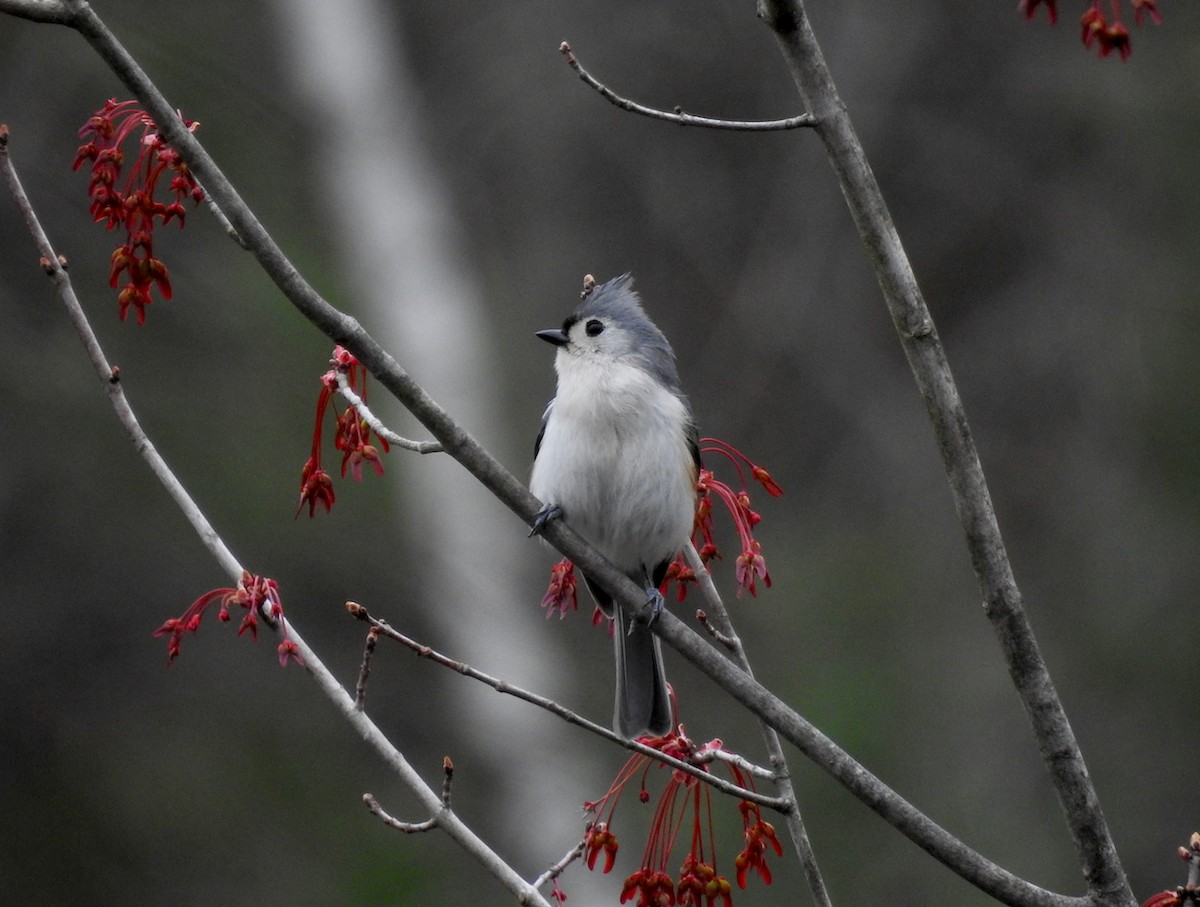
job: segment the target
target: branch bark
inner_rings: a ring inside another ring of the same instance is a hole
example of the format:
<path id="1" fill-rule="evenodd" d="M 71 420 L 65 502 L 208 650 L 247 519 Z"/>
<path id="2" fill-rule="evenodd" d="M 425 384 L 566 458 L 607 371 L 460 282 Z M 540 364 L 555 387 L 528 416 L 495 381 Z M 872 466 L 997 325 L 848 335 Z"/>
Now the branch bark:
<path id="1" fill-rule="evenodd" d="M 815 130 L 823 143 L 875 273 L 932 424 L 988 616 L 1030 722 L 1072 835 L 1094 903 L 1123 906 L 1136 903 L 1120 862 L 1081 753 L 1028 620 L 1003 541 L 979 457 L 946 355 L 879 187 L 813 33 L 801 0 L 759 0 L 759 14 L 773 31 L 805 106 L 817 119 Z"/>

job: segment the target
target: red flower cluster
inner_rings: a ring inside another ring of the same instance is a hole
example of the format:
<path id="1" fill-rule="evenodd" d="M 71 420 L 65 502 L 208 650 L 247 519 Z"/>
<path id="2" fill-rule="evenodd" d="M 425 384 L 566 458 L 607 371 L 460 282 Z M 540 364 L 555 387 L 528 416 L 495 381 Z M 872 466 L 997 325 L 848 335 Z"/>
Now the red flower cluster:
<path id="1" fill-rule="evenodd" d="M 693 535 L 693 540 L 704 564 L 721 557 L 714 537 L 713 514 L 713 499 L 722 504 L 735 526 L 741 550 L 735 561 L 735 575 L 739 597 L 744 590 L 756 596 L 758 579 L 769 588 L 771 581 L 760 543 L 754 538 L 753 531 L 762 518 L 752 507 L 746 484 L 746 472 L 774 498 L 784 494 L 767 470 L 755 464 L 737 449 L 719 439 L 703 438 L 701 454 L 720 454 L 734 466 L 738 476 L 739 490 L 718 479 L 711 470 L 701 468 L 697 482 L 698 500 Z M 542 603 L 548 618 L 555 613 L 564 618 L 568 610 L 577 610 L 576 583 L 573 564 L 569 559 L 563 559 L 551 568 L 551 579 Z M 677 601 L 685 600 L 688 584 L 696 582 L 695 574 L 682 554 L 669 566 L 661 590 L 665 595 L 671 583 L 677 583 Z M 592 623 L 601 623 L 602 613 L 597 608 Z"/>
<path id="2" fill-rule="evenodd" d="M 732 885 L 718 870 L 712 818 L 711 788 L 689 774 L 669 768 L 670 776 L 656 804 L 641 866 L 626 878 L 619 898 L 622 904 L 636 899 L 637 907 L 732 907 Z M 606 794 L 598 801 L 583 804 L 586 811 L 596 816 L 584 836 L 584 858 L 588 868 L 594 870 L 600 855 L 604 854 L 603 873 L 613 869 L 619 844 L 613 829 L 615 809 L 626 786 L 637 777 L 639 801 L 647 804 L 651 798 L 645 783 L 651 767 L 666 768 L 663 764 L 639 753 L 628 760 Z M 738 807 L 742 815 L 745 847 L 734 860 L 738 888 L 745 888 L 748 874 L 754 870 L 767 885 L 772 881 L 765 854 L 768 848 L 782 856 L 782 849 L 771 824 L 763 820 L 758 806 L 743 799 Z M 707 772 L 715 753 L 725 751 L 719 738 L 697 747 L 686 735 L 679 724 L 670 735 L 660 738 L 642 738 L 641 742 L 671 756 L 692 763 Z M 691 826 L 689 846 L 676 878 L 666 870 L 674 847 L 689 818 Z M 734 763 L 725 763 L 735 783 L 746 790 L 754 790 L 753 780 Z"/>
<path id="3" fill-rule="evenodd" d="M 179 655 L 183 634 L 198 632 L 204 613 L 214 603 L 220 601 L 218 617 L 223 623 L 231 620 L 230 609 L 238 606 L 245 611 L 237 633 L 238 637 L 248 631 L 256 641 L 258 618 L 260 612 L 273 623 L 282 623 L 283 609 L 276 580 L 244 572 L 236 588 L 219 588 L 206 593 L 196 600 L 178 617 L 169 619 L 152 634 L 156 637 L 168 636 L 168 665 Z M 282 624 L 282 640 L 277 648 L 281 666 L 286 666 L 289 660 L 302 664 L 296 644 L 287 637 L 286 624 Z"/>
<path id="4" fill-rule="evenodd" d="M 318 398 L 311 453 L 302 470 L 300 498 L 296 517 L 307 502 L 312 518 L 319 503 L 329 512 L 335 500 L 331 478 L 321 465 L 321 453 L 324 418 L 330 401 L 339 390 L 338 375 L 344 375 L 352 391 L 365 403 L 367 399 L 367 372 L 350 352 L 339 345 L 333 349 L 332 368 L 321 377 L 322 387 Z M 342 451 L 341 477 L 345 477 L 348 469 L 356 481 L 361 481 L 363 464 L 368 463 L 378 476 L 383 474 L 383 465 L 380 459 L 380 447 L 385 454 L 390 449 L 387 440 L 379 436 L 377 446 L 371 443 L 371 430 L 354 405 L 349 407 L 336 419 L 335 448 Z"/>
<path id="5" fill-rule="evenodd" d="M 1129 31 L 1122 21 L 1122 0 L 1110 0 L 1111 17 L 1102 8 L 1102 0 L 1089 0 L 1088 6 L 1080 20 L 1082 42 L 1086 48 L 1096 50 L 1100 58 L 1108 57 L 1115 51 L 1122 60 L 1127 60 L 1131 52 L 1131 40 Z M 1155 24 L 1162 24 L 1162 17 L 1157 7 L 1157 0 L 1129 0 L 1133 8 L 1135 25 L 1140 26 L 1146 18 Z M 1029 20 L 1035 17 L 1038 6 L 1045 5 L 1049 22 L 1053 25 L 1057 20 L 1056 0 L 1019 0 L 1018 8 Z"/>
<path id="6" fill-rule="evenodd" d="M 697 485 L 699 495 L 693 539 L 704 564 L 721 557 L 714 538 L 712 513 L 714 498 L 722 504 L 733 522 L 738 535 L 740 552 L 735 561 L 735 575 L 739 598 L 744 590 L 755 596 L 759 578 L 769 589 L 771 581 L 761 550 L 761 545 L 753 536 L 754 529 L 761 520 L 760 514 L 753 510 L 746 484 L 746 470 L 773 497 L 782 496 L 782 490 L 765 469 L 755 464 L 733 446 L 714 438 L 703 438 L 701 454 L 719 454 L 735 467 L 738 477 L 739 490 L 735 492 L 731 486 L 717 478 L 711 470 L 701 468 Z M 667 582 L 678 582 L 678 601 L 684 601 L 687 583 L 695 581 L 694 574 L 681 555 L 668 571 Z"/>
<path id="7" fill-rule="evenodd" d="M 156 289 L 163 299 L 171 299 L 172 293 L 167 267 L 153 252 L 153 235 L 156 223 L 167 224 L 176 219 L 182 229 L 185 219 L 184 200 L 190 197 L 195 204 L 205 197 L 182 157 L 162 139 L 153 120 L 131 100 L 119 102 L 111 98 L 79 131 L 79 137 L 88 139 L 77 151 L 73 169 L 78 170 L 85 161 L 92 161 L 89 194 L 94 221 L 104 221 L 108 230 L 121 226 L 126 232 L 126 241 L 113 253 L 109 286 L 116 288 L 124 275 L 126 282 L 118 294 L 119 316 L 124 321 L 131 305 L 136 309 L 138 325 L 145 323 L 145 307 L 152 302 L 151 289 Z M 125 154 L 122 145 L 137 132 L 138 154 L 125 180 L 121 180 Z M 174 200 L 166 204 L 155 197 L 161 179 L 167 172 L 171 173 L 168 190 Z M 200 125 L 184 118 L 185 127 L 192 132 Z"/>
<path id="8" fill-rule="evenodd" d="M 563 559 L 551 568 L 551 579 L 546 593 L 541 602 L 542 607 L 546 609 L 546 618 L 550 617 L 557 612 L 561 618 L 565 617 L 568 610 L 578 610 L 577 585 L 573 563 L 568 559 Z"/>

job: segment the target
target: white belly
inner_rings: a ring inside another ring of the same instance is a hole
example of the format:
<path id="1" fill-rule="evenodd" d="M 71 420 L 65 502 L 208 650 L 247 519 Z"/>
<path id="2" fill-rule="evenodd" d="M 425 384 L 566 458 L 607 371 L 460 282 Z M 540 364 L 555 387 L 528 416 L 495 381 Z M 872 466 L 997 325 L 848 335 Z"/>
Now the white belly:
<path id="1" fill-rule="evenodd" d="M 617 366 L 607 371 L 602 380 L 585 384 L 560 374 L 559 389 L 533 469 L 530 488 L 541 501 L 562 507 L 564 520 L 624 572 L 640 582 L 643 572 L 677 555 L 692 533 L 695 503 L 695 480 L 692 455 L 684 428 L 688 418 L 684 402 L 637 369 Z"/>

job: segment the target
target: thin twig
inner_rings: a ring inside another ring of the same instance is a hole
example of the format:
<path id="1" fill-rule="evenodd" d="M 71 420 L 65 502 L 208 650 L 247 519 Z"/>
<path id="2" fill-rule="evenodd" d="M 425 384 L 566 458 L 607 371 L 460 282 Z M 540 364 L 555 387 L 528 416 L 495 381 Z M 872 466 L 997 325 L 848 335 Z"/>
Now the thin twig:
<path id="1" fill-rule="evenodd" d="M 637 741 L 627 739 L 563 706 L 555 701 L 487 674 L 467 664 L 449 657 L 403 634 L 385 621 L 370 614 L 364 606 L 355 602 L 346 602 L 346 609 L 351 616 L 369 623 L 383 635 L 401 644 L 419 656 L 491 687 L 498 692 L 509 695 L 550 712 L 560 718 L 627 749 L 653 759 L 705 782 L 721 792 L 785 814 L 793 808 L 789 801 L 751 791 L 718 777 L 691 763 L 673 757 Z M 770 770 L 759 767 L 756 773 L 770 774 Z"/>
<path id="2" fill-rule="evenodd" d="M 454 764 L 448 755 L 443 758 L 443 768 L 444 778 L 442 792 L 442 801 L 443 805 L 446 809 L 450 809 L 451 805 L 451 800 L 452 782 L 454 771 Z"/>
<path id="3" fill-rule="evenodd" d="M 839 95 L 800 0 L 759 0 L 759 15 L 773 31 L 802 100 L 819 121 L 818 131 L 870 260 L 933 427 L 989 620 L 998 638 L 1012 678 L 1024 706 L 1079 855 L 1089 890 L 1097 903 L 1109 905 L 1136 904 L 1084 760 L 1028 620 L 1003 541 L 980 460 L 949 364 L 908 258 L 843 101 Z"/>
<path id="4" fill-rule="evenodd" d="M 354 408 L 375 434 L 400 448 L 423 454 L 442 452 L 443 448 L 439 441 L 416 441 L 402 437 L 386 427 L 373 413 L 359 395 L 354 392 L 345 373 L 338 369 L 336 376 L 339 391 Z"/>
<path id="5" fill-rule="evenodd" d="M 568 866 L 583 855 L 586 844 L 586 838 L 583 838 L 557 862 L 549 867 L 531 883 L 533 887 L 540 889 L 544 885 L 559 877 Z"/>
<path id="6" fill-rule="evenodd" d="M 355 689 L 355 707 L 360 711 L 364 708 L 366 685 L 370 671 L 370 662 L 375 650 L 379 634 L 377 627 L 372 627 L 368 630 L 358 678 Z"/>
<path id="7" fill-rule="evenodd" d="M 708 635 L 712 639 L 728 650 L 732 651 L 736 651 L 738 647 L 738 643 L 736 638 L 728 636 L 716 627 L 714 623 L 710 621 L 706 612 L 702 610 L 697 610 L 696 615 L 697 620 Z"/>
<path id="8" fill-rule="evenodd" d="M 594 77 L 578 61 L 567 41 L 560 44 L 560 50 L 569 66 L 576 71 L 582 81 L 611 103 L 621 109 L 651 118 L 675 123 L 679 125 L 723 130 L 760 132 L 765 131 L 779 131 L 815 126 L 815 121 L 811 114 L 806 113 L 787 118 L 767 121 L 750 121 L 713 118 L 688 114 L 678 106 L 671 112 L 646 106 L 618 95 Z"/>
<path id="9" fill-rule="evenodd" d="M 362 800 L 369 810 L 386 824 L 400 831 L 407 833 L 419 833 L 429 831 L 440 826 L 437 817 L 433 816 L 421 822 L 405 822 L 394 817 L 384 810 L 373 795 L 369 793 L 364 793 Z"/>
<path id="10" fill-rule="evenodd" d="M 764 780 L 777 781 L 780 773 L 772 769 L 751 762 L 741 755 L 722 749 L 714 749 L 705 752 L 703 756 L 697 759 L 697 763 L 704 763 L 718 761 L 734 766 L 741 771 Z"/>

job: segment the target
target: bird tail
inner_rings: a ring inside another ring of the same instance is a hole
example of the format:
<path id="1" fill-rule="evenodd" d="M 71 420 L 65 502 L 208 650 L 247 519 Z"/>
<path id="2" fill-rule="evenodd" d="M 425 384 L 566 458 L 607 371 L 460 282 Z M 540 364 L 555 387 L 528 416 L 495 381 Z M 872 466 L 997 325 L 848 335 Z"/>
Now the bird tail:
<path id="1" fill-rule="evenodd" d="M 622 608 L 618 606 L 614 637 L 616 668 L 616 700 L 614 714 L 614 725 L 617 731 L 629 739 L 647 735 L 660 737 L 669 734 L 674 724 L 672 711 L 659 640 L 646 625 L 632 621 Z"/>

